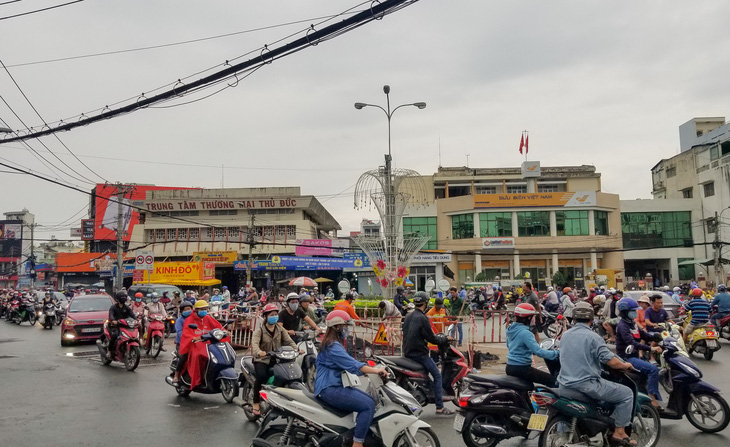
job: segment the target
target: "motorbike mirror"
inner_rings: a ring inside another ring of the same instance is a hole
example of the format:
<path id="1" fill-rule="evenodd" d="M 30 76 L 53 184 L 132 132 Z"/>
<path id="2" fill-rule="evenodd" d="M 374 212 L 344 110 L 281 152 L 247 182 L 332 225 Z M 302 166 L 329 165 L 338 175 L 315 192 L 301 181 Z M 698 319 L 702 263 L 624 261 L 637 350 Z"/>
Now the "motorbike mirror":
<path id="1" fill-rule="evenodd" d="M 198 325 L 196 324 L 190 324 L 189 323 L 188 328 L 193 329 L 198 329 Z"/>
<path id="2" fill-rule="evenodd" d="M 634 346 L 630 345 L 631 346 L 627 346 L 625 350 L 625 353 L 628 355 L 632 354 L 634 351 Z"/>
<path id="3" fill-rule="evenodd" d="M 553 339 L 547 339 L 540 343 L 540 347 L 545 350 L 548 350 L 552 348 L 555 344 L 555 340 Z"/>

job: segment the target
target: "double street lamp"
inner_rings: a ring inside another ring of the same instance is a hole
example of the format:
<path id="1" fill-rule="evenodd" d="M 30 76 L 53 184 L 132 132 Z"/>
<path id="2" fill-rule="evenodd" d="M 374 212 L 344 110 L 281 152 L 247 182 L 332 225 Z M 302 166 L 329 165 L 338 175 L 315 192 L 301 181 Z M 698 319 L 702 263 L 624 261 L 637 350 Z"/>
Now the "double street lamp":
<path id="1" fill-rule="evenodd" d="M 384 85 L 383 90 L 386 96 L 386 108 L 376 104 L 357 102 L 353 105 L 356 109 L 360 110 L 366 107 L 374 107 L 379 109 L 385 113 L 388 124 L 388 153 L 385 157 L 385 181 L 383 186 L 385 199 L 385 213 L 382 217 L 384 230 L 386 261 L 389 268 L 396 268 L 397 258 L 397 242 L 398 230 L 396 227 L 397 219 L 395 202 L 396 192 L 394 189 L 394 181 L 392 173 L 391 130 L 391 123 L 392 117 L 397 110 L 404 107 L 413 106 L 419 109 L 423 109 L 427 106 L 425 102 L 419 102 L 403 104 L 399 105 L 391 110 L 389 97 L 390 89 L 390 85 Z M 392 292 L 393 286 L 390 282 L 388 286 L 388 291 Z"/>

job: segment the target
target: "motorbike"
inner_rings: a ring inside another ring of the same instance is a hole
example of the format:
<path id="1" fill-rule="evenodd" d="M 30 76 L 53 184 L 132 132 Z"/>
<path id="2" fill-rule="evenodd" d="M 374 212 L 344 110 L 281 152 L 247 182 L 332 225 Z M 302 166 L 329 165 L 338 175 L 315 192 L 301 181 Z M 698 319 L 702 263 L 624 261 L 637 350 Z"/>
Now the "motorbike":
<path id="1" fill-rule="evenodd" d="M 59 327 L 65 318 L 66 314 L 66 309 L 60 305 L 56 306 L 55 324 Z"/>
<path id="2" fill-rule="evenodd" d="M 727 340 L 730 340 L 730 315 L 724 317 L 720 320 L 717 328 L 719 335 Z"/>
<path id="3" fill-rule="evenodd" d="M 662 332 L 663 341 L 659 344 L 663 350 L 659 355 L 660 383 L 669 396 L 666 409 L 659 412 L 660 418 L 678 420 L 685 416 L 694 427 L 706 433 L 715 433 L 724 430 L 730 422 L 730 407 L 727 402 L 720 394 L 719 389 L 703 381 L 701 371 L 691 359 L 685 350 L 680 338 L 676 338 L 666 331 Z M 635 379 L 641 392 L 646 393 L 647 380 L 643 374 Z"/>
<path id="4" fill-rule="evenodd" d="M 7 304 L 5 315 L 6 322 L 7 321 L 12 321 L 15 314 L 17 310 L 20 305 L 20 300 L 16 299 L 11 299 Z"/>
<path id="5" fill-rule="evenodd" d="M 260 395 L 272 408 L 263 421 L 254 441 L 254 445 L 284 445 L 296 447 L 349 445 L 352 440 L 355 424 L 353 414 L 330 406 L 307 390 L 302 390 L 265 386 Z M 369 446 L 406 446 L 439 447 L 440 443 L 436 434 L 427 423 L 419 419 L 423 410 L 417 401 L 404 389 L 395 383 L 392 374 L 385 378 L 370 373 L 366 377 L 348 383 L 375 398 L 376 406 L 374 417 L 365 444 Z M 371 360 L 370 366 L 388 366 L 382 363 L 377 364 Z"/>
<path id="6" fill-rule="evenodd" d="M 558 314 L 554 322 L 548 325 L 546 325 L 543 332 L 550 339 L 560 339 L 565 332 L 573 326 L 568 320 L 568 319 L 561 314 Z"/>
<path id="7" fill-rule="evenodd" d="M 56 306 L 52 303 L 48 303 L 42 306 L 44 307 L 38 312 L 38 321 L 44 329 L 46 328 L 52 329 L 54 324 L 56 321 Z"/>
<path id="8" fill-rule="evenodd" d="M 457 413 L 452 427 L 461 435 L 464 442 L 468 447 L 492 447 L 506 439 L 519 436 L 528 437 L 532 431 L 527 427 L 534 410 L 530 395 L 535 389 L 535 385 L 526 379 L 505 375 L 488 375 L 484 376 L 469 374 L 464 380 L 463 392 L 459 395 Z M 541 342 L 541 348 L 548 350 L 556 350 L 559 346 L 558 341 L 552 339 Z M 549 364 L 552 374 L 557 374 L 559 367 L 559 360 Z"/>
<path id="9" fill-rule="evenodd" d="M 309 330 L 305 331 L 295 331 L 295 337 L 302 340 L 298 344 L 298 349 L 304 352 L 304 354 L 297 357 L 297 362 L 302 372 L 302 381 L 310 392 L 314 392 L 314 382 L 316 374 L 316 360 L 318 353 L 317 345 L 320 343 L 316 339 L 316 332 Z"/>
<path id="10" fill-rule="evenodd" d="M 118 320 L 118 328 L 119 332 L 114 350 L 110 360 L 106 355 L 109 348 L 110 330 L 108 321 L 104 323 L 103 329 L 103 333 L 96 342 L 101 358 L 102 365 L 108 365 L 113 361 L 123 362 L 127 371 L 133 371 L 137 368 L 140 358 L 139 331 L 139 324 L 136 319 L 128 318 L 129 319 Z"/>
<path id="11" fill-rule="evenodd" d="M 300 356 L 297 350 L 292 349 L 290 346 L 284 346 L 275 351 L 271 351 L 266 353 L 273 364 L 271 368 L 272 375 L 267 383 L 279 387 L 288 387 L 300 389 L 306 389 L 302 383 L 302 370 L 297 361 Z M 248 355 L 241 358 L 241 372 L 239 380 L 242 391 L 243 407 L 244 413 L 248 420 L 253 422 L 265 415 L 270 411 L 270 407 L 266 401 L 261 401 L 260 406 L 260 415 L 253 414 L 253 390 L 255 378 L 255 370 L 252 356 Z"/>
<path id="12" fill-rule="evenodd" d="M 146 332 L 144 340 L 144 347 L 147 354 L 155 358 L 158 356 L 162 349 L 163 345 L 163 337 L 165 326 L 165 317 L 161 314 L 150 314 L 147 319 Z"/>
<path id="13" fill-rule="evenodd" d="M 715 326 L 710 323 L 696 327 L 690 335 L 687 344 L 687 352 L 690 354 L 696 352 L 703 355 L 706 360 L 710 360 L 714 357 L 714 352 L 721 350 L 721 345 L 719 342 L 719 331 L 716 330 Z M 691 317 L 691 312 L 688 312 L 685 324 L 689 324 Z"/>
<path id="14" fill-rule="evenodd" d="M 210 315 L 214 318 L 219 319 L 221 310 L 222 310 L 223 301 L 221 300 L 211 300 L 209 303 L 209 311 Z"/>
<path id="15" fill-rule="evenodd" d="M 170 365 L 171 373 L 165 379 L 166 383 L 174 387 L 179 396 L 188 396 L 192 391 L 204 394 L 214 394 L 221 393 L 226 402 L 231 403 L 239 393 L 239 378 L 235 370 L 235 352 L 229 343 L 220 341 L 227 336 L 226 330 L 214 329 L 204 334 L 199 342 L 206 343 L 208 357 L 201 383 L 192 389 L 189 373 L 185 372 L 180 376 L 180 381 L 175 387 L 173 380 L 179 358 L 175 355 Z M 197 329 L 197 325 L 190 323 L 189 328 Z"/>
<path id="16" fill-rule="evenodd" d="M 432 381 L 428 372 L 421 364 L 407 358 L 398 356 L 375 356 L 375 358 L 389 367 L 394 373 L 396 382 L 399 386 L 407 390 L 422 407 L 430 403 L 435 403 Z M 438 352 L 440 360 L 443 383 L 443 392 L 444 400 L 452 399 L 457 400 L 461 387 L 461 383 L 469 371 L 468 363 L 463 354 L 449 343 L 444 336 L 444 340 L 438 346 Z M 451 331 L 450 327 L 447 332 Z"/>
<path id="17" fill-rule="evenodd" d="M 12 311 L 13 316 L 12 317 L 13 321 L 18 325 L 25 321 L 29 322 L 31 326 L 35 325 L 37 319 L 35 307 L 33 303 L 29 301 L 21 301 Z"/>
<path id="18" fill-rule="evenodd" d="M 530 417 L 529 427 L 540 432 L 538 447 L 559 446 L 608 446 L 611 434 L 615 428 L 613 419 L 609 416 L 613 409 L 576 390 L 567 389 L 542 388 L 532 394 L 533 401 L 541 409 Z M 627 434 L 637 442 L 638 447 L 656 447 L 661 433 L 660 413 L 651 405 L 651 398 L 645 394 L 638 392 L 635 382 L 626 374 L 616 371 L 608 371 L 603 374 L 604 378 L 621 384 L 630 388 L 634 397 L 634 403 L 631 426 L 626 428 Z"/>

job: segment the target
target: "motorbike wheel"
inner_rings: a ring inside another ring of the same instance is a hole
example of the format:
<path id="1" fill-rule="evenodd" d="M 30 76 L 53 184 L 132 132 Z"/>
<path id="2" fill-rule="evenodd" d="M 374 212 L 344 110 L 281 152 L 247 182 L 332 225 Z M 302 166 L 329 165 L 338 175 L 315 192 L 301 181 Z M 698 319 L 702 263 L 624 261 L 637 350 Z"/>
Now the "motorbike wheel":
<path id="1" fill-rule="evenodd" d="M 416 433 L 415 438 L 419 447 L 440 447 L 440 442 L 435 432 L 429 428 L 419 428 Z M 393 444 L 394 447 L 409 447 L 410 443 L 405 433 L 403 433 L 396 438 Z"/>
<path id="2" fill-rule="evenodd" d="M 575 433 L 570 430 L 571 424 L 571 420 L 561 415 L 557 415 L 549 420 L 539 438 L 539 447 L 545 447 L 560 446 L 569 444 L 580 439 L 582 434 L 576 429 Z"/>
<path id="3" fill-rule="evenodd" d="M 477 437 L 471 430 L 472 425 L 479 425 L 483 424 L 490 425 L 501 425 L 492 415 L 476 413 L 468 413 L 465 419 L 462 431 L 462 438 L 465 444 L 469 447 L 494 447 L 501 439 L 494 437 Z"/>
<path id="4" fill-rule="evenodd" d="M 47 327 L 51 330 L 53 329 L 53 325 L 54 323 L 52 319 L 48 319 L 47 317 Z"/>
<path id="5" fill-rule="evenodd" d="M 242 392 L 242 398 L 244 402 L 242 406 L 245 415 L 248 421 L 253 422 L 259 419 L 260 415 L 254 415 L 253 413 L 252 398 L 251 394 L 252 392 L 252 388 L 248 382 L 246 382 L 243 387 Z"/>
<path id="6" fill-rule="evenodd" d="M 125 367 L 129 372 L 134 371 L 137 367 L 139 363 L 140 359 L 140 350 L 138 346 L 132 346 L 129 350 L 124 359 Z"/>
<path id="7" fill-rule="evenodd" d="M 168 322 L 166 322 L 165 325 L 164 337 L 168 339 L 171 333 L 171 324 Z"/>
<path id="8" fill-rule="evenodd" d="M 239 393 L 239 385 L 237 379 L 222 379 L 220 387 L 221 387 L 221 393 L 224 399 L 228 403 L 232 403 L 234 399 Z"/>
<path id="9" fill-rule="evenodd" d="M 309 368 L 307 374 L 306 384 L 305 384 L 307 388 L 310 392 L 314 393 L 314 383 L 316 375 L 316 364 L 312 364 Z"/>
<path id="10" fill-rule="evenodd" d="M 685 414 L 689 422 L 696 428 L 706 433 L 715 433 L 724 430 L 730 422 L 730 408 L 722 396 L 712 393 L 701 392 L 694 394 L 694 399 L 688 399 L 685 409 Z M 711 414 L 706 417 L 702 412 L 703 410 Z"/>
<path id="11" fill-rule="evenodd" d="M 706 347 L 704 352 L 703 355 L 706 361 L 707 360 L 712 360 L 712 359 L 714 355 L 714 351 Z"/>
<path id="12" fill-rule="evenodd" d="M 152 340 L 150 345 L 150 349 L 147 353 L 150 355 L 154 358 L 156 358 L 160 353 L 162 348 L 163 342 L 161 337 L 159 336 L 154 336 Z"/>
<path id="13" fill-rule="evenodd" d="M 110 364 L 111 364 L 112 360 L 107 358 L 106 355 L 106 353 L 101 353 L 100 351 L 100 356 L 102 365 L 106 366 Z"/>
<path id="14" fill-rule="evenodd" d="M 34 326 L 36 323 L 37 319 L 35 313 L 36 312 L 29 312 L 28 315 L 28 320 L 31 326 Z"/>
<path id="15" fill-rule="evenodd" d="M 546 337 L 550 338 L 551 339 L 555 338 L 558 333 L 560 329 L 559 323 L 555 322 L 553 323 L 545 326 L 543 331 Z"/>
<path id="16" fill-rule="evenodd" d="M 653 405 L 647 403 L 640 406 L 639 413 L 635 415 L 632 425 L 632 432 L 631 439 L 637 440 L 637 447 L 655 447 L 661 434 L 661 424 L 659 412 Z"/>
<path id="17" fill-rule="evenodd" d="M 178 386 L 175 389 L 178 395 L 182 397 L 186 397 L 191 394 L 191 390 L 189 389 Z"/>
<path id="18" fill-rule="evenodd" d="M 308 437 L 304 436 L 299 438 L 295 436 L 297 431 L 296 428 L 291 431 L 289 439 L 286 443 L 281 442 L 284 434 L 284 429 L 280 427 L 273 427 L 275 428 L 270 428 L 264 431 L 258 438 L 262 439 L 272 446 L 283 446 L 292 447 L 290 446 L 304 447 L 309 444 Z"/>

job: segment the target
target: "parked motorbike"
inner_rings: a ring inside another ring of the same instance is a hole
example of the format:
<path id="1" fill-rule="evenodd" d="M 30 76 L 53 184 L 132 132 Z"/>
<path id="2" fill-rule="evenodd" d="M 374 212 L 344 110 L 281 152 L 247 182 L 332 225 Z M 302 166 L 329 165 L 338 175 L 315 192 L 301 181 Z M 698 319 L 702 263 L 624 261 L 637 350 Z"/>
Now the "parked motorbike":
<path id="1" fill-rule="evenodd" d="M 165 327 L 165 317 L 161 314 L 150 314 L 147 319 L 146 332 L 144 340 L 144 347 L 147 354 L 155 358 L 158 356 L 162 349 L 164 340 L 163 336 Z"/>
<path id="2" fill-rule="evenodd" d="M 612 409 L 578 391 L 563 388 L 559 389 L 542 388 L 532 394 L 533 400 L 543 411 L 538 411 L 530 417 L 529 427 L 540 432 L 539 447 L 558 446 L 608 446 L 611 434 L 615 428 L 613 420 L 610 416 Z M 650 397 L 637 391 L 637 386 L 626 374 L 615 371 L 604 372 L 604 378 L 624 385 L 630 388 L 634 397 L 634 403 L 631 426 L 626 428 L 627 432 L 639 447 L 655 447 L 661 434 L 661 425 L 658 411 L 652 406 Z M 542 413 L 547 409 L 547 414 Z"/>
<path id="3" fill-rule="evenodd" d="M 488 375 L 484 376 L 469 374 L 464 380 L 464 386 L 458 400 L 458 407 L 453 426 L 468 447 L 492 447 L 503 440 L 518 436 L 528 437 L 530 433 L 528 424 L 534 411 L 530 396 L 535 387 L 533 383 L 523 378 L 504 375 Z M 541 347 L 547 350 L 559 349 L 558 341 L 550 339 L 542 342 Z M 559 369 L 559 362 L 555 361 L 551 373 L 555 375 Z"/>
<path id="4" fill-rule="evenodd" d="M 300 356 L 298 351 L 288 346 L 284 346 L 275 351 L 267 352 L 267 356 L 272 360 L 270 365 L 272 374 L 267 383 L 279 387 L 288 387 L 300 389 L 306 389 L 302 382 L 302 370 L 297 362 Z M 266 415 L 270 410 L 269 404 L 264 401 L 260 403 L 260 415 L 253 414 L 253 390 L 255 378 L 255 370 L 252 356 L 248 355 L 241 358 L 241 372 L 239 379 L 242 391 L 242 398 L 244 402 L 242 406 L 245 415 L 249 421 L 255 421 L 261 417 Z"/>
<path id="5" fill-rule="evenodd" d="M 435 403 L 432 381 L 428 372 L 421 364 L 407 358 L 398 356 L 375 356 L 376 359 L 390 367 L 395 376 L 396 383 L 401 387 L 407 390 L 418 402 L 422 407 L 430 403 Z M 443 390 L 444 400 L 450 399 L 454 400 L 458 398 L 462 380 L 469 373 L 469 366 L 463 354 L 449 343 L 448 339 L 442 334 L 438 334 L 439 342 L 438 346 L 443 380 Z M 451 332 L 449 327 L 446 332 Z"/>
<path id="6" fill-rule="evenodd" d="M 52 329 L 54 324 L 56 321 L 56 305 L 50 303 L 44 304 L 42 309 L 38 313 L 38 321 L 44 329 L 47 328 Z"/>
<path id="7" fill-rule="evenodd" d="M 308 391 L 265 386 L 260 395 L 272 408 L 263 421 L 254 441 L 254 445 L 263 446 L 265 442 L 270 445 L 305 446 L 326 446 L 349 445 L 353 437 L 355 422 L 352 413 L 331 407 Z M 377 404 L 372 424 L 364 444 L 370 446 L 406 446 L 439 447 L 440 443 L 436 434 L 427 423 L 419 419 L 423 410 L 416 400 L 404 389 L 395 384 L 391 376 L 385 378 L 369 373 L 366 378 L 351 384 L 372 396 Z M 376 366 L 376 362 L 370 361 L 370 366 Z M 387 366 L 380 362 L 379 367 Z"/>
<path id="8" fill-rule="evenodd" d="M 15 323 L 19 325 L 23 322 L 28 321 L 31 326 L 35 325 L 37 319 L 35 307 L 33 303 L 29 301 L 21 301 L 18 305 L 13 308 L 12 312 L 13 316 L 12 318 Z"/>
<path id="9" fill-rule="evenodd" d="M 662 332 L 663 340 L 660 344 L 663 350 L 659 356 L 660 378 L 660 383 L 669 396 L 666 409 L 658 413 L 662 419 L 680 419 L 685 415 L 691 424 L 696 428 L 706 433 L 715 433 L 724 430 L 730 422 L 730 408 L 724 398 L 720 394 L 719 389 L 701 380 L 702 374 L 700 370 L 685 351 L 680 339 L 675 338 L 666 332 Z M 647 381 L 645 375 L 639 375 L 634 378 L 641 392 L 646 393 Z"/>
<path id="10" fill-rule="evenodd" d="M 110 330 L 108 321 L 104 323 L 102 336 L 96 342 L 101 358 L 102 365 L 108 365 L 113 361 L 123 362 L 127 371 L 134 371 L 139 364 L 140 356 L 139 333 L 139 324 L 136 319 L 128 318 L 130 319 L 118 320 L 118 326 L 119 334 L 117 338 L 114 350 L 110 360 L 106 355 L 109 348 Z"/>
<path id="11" fill-rule="evenodd" d="M 201 342 L 206 343 L 208 357 L 201 383 L 192 389 L 189 375 L 186 370 L 180 377 L 180 381 L 175 389 L 179 396 L 188 396 L 192 391 L 204 394 L 214 394 L 221 393 L 226 402 L 231 403 L 239 392 L 238 375 L 235 371 L 235 352 L 229 343 L 220 341 L 227 336 L 226 330 L 214 329 L 201 336 Z M 177 367 L 178 358 L 176 355 L 170 364 L 171 372 L 164 380 L 173 387 L 173 377 Z M 190 323 L 189 328 L 197 329 L 197 325 Z"/>
<path id="12" fill-rule="evenodd" d="M 703 355 L 706 360 L 710 360 L 714 357 L 714 352 L 721 350 L 721 345 L 719 342 L 719 331 L 716 330 L 715 326 L 708 322 L 707 324 L 696 327 L 690 335 L 686 345 L 688 354 L 695 352 Z M 690 323 L 691 317 L 691 312 L 687 312 L 687 317 L 685 321 L 685 325 Z"/>

